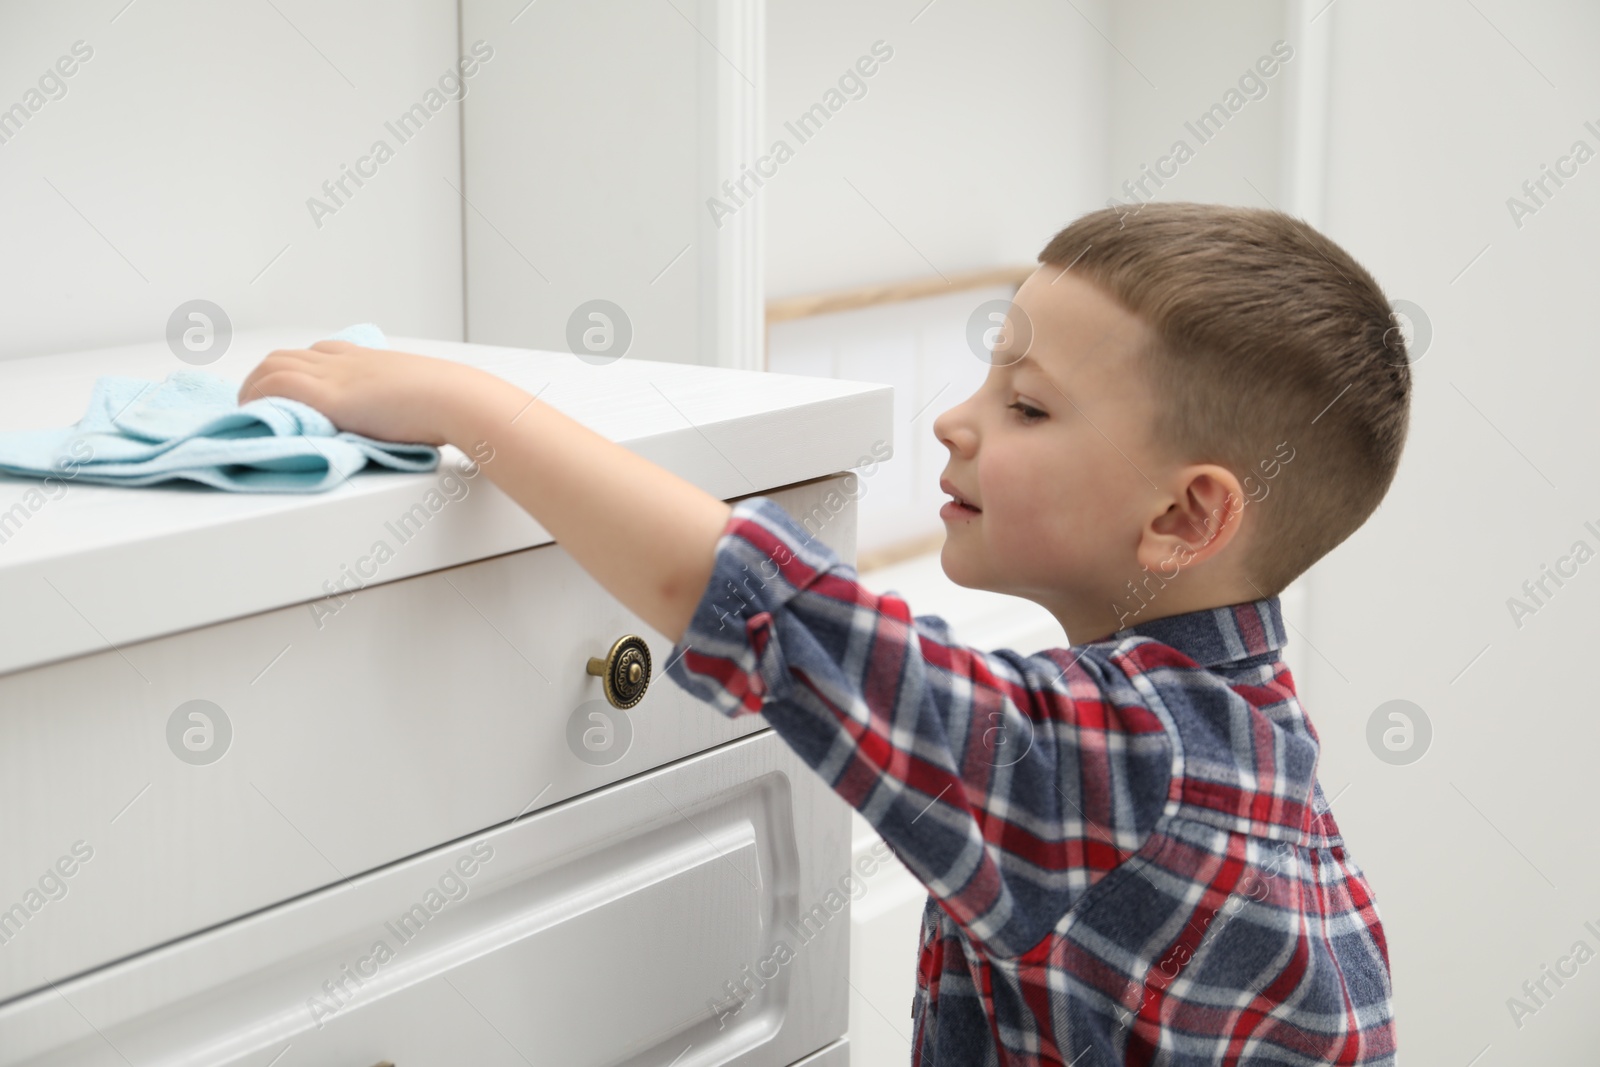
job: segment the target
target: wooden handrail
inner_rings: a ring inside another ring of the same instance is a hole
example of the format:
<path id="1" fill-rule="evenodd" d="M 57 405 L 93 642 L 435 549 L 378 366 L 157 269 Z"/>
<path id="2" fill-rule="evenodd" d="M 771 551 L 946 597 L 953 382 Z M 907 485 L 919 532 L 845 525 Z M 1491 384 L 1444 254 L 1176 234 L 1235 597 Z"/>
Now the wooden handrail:
<path id="1" fill-rule="evenodd" d="M 1021 285 L 1037 266 L 1014 266 L 931 278 L 926 277 L 884 284 L 861 286 L 812 295 L 776 299 L 766 302 L 765 315 L 768 324 L 828 313 L 944 295 L 952 292 L 1001 285 Z"/>

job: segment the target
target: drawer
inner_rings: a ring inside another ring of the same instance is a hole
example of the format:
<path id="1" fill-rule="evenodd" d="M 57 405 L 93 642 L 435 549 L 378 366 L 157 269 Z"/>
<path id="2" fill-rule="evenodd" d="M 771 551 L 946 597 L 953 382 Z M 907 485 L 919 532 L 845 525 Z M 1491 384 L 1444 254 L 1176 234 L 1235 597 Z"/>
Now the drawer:
<path id="1" fill-rule="evenodd" d="M 141 1064 L 183 1067 L 280 1063 L 303 1067 L 559 1065 L 652 1064 L 783 1067 L 836 1042 L 847 1026 L 848 907 L 817 912 L 849 867 L 849 810 L 770 729 L 268 910 L 106 967 L 0 1007 L 0 1067 Z M 743 982 L 743 1003 L 727 991 Z"/>
<path id="2" fill-rule="evenodd" d="M 671 644 L 612 598 L 557 545 L 547 545 L 358 590 L 353 596 L 292 606 L 0 677 L 0 910 L 0 979 L 0 1002 L 150 947 L 327 886 L 765 728 L 756 716 L 733 722 L 692 699 L 663 674 Z M 641 702 L 623 714 L 610 707 L 586 663 L 629 632 L 643 637 L 653 658 L 652 682 Z M 806 514 L 842 481 L 832 477 L 768 493 L 793 514 Z M 821 528 L 820 538 L 854 558 L 854 503 Z M 197 706 L 207 708 L 211 722 L 188 717 Z"/>

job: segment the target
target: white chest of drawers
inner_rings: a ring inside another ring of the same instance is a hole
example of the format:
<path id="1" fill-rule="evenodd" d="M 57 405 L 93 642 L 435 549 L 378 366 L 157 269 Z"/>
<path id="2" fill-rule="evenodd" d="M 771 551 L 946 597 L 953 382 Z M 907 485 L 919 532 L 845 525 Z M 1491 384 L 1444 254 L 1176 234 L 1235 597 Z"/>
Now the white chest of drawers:
<path id="1" fill-rule="evenodd" d="M 620 606 L 456 450 L 431 474 L 364 473 L 328 494 L 271 496 L 168 487 L 132 489 L 0 478 L 0 952 L 0 1064 L 324 1065 L 539 1064 L 842 1064 L 847 1012 L 847 917 L 814 910 L 850 865 L 848 810 L 757 717 L 729 722 L 661 676 L 671 643 Z M 851 498 L 848 471 L 891 437 L 888 387 L 632 361 L 595 368 L 567 355 L 397 338 L 392 347 L 469 362 L 493 371 L 726 500 L 762 492 L 803 515 L 832 490 Z M 61 426 L 77 420 L 98 373 L 158 379 L 179 366 L 161 345 L 0 363 L 0 429 Z M 638 705 L 615 710 L 585 665 L 629 633 L 644 639 L 655 677 Z M 271 347 L 300 346 L 316 331 L 240 336 L 213 372 L 238 380 Z M 818 536 L 853 560 L 854 499 Z"/>

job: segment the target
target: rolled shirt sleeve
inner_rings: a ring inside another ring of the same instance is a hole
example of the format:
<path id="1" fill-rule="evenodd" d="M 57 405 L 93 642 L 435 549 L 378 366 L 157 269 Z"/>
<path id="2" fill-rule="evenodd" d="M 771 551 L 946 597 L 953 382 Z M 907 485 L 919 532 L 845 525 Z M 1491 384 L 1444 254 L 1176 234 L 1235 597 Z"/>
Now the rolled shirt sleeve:
<path id="1" fill-rule="evenodd" d="M 862 813 L 970 938 L 998 957 L 1015 957 L 1041 942 L 1081 893 L 1143 845 L 1165 805 L 1173 749 L 1159 718 L 1135 699 L 1113 700 L 1110 663 L 1061 648 L 1026 657 L 1008 649 L 987 652 L 955 642 L 944 619 L 913 614 L 899 595 L 877 595 L 860 584 L 854 569 L 767 496 L 738 500 L 717 543 L 713 574 L 666 669 L 675 683 L 728 716 L 758 713 L 836 793 Z"/>

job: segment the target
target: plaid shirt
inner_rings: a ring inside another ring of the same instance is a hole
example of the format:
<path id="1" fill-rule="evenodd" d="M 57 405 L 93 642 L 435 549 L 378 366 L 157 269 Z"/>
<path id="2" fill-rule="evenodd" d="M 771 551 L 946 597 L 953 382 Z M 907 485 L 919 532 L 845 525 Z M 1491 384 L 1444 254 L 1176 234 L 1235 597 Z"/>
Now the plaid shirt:
<path id="1" fill-rule="evenodd" d="M 854 569 L 768 497 L 739 500 L 716 546 L 715 572 L 666 671 L 681 686 L 729 716 L 757 712 L 846 801 L 862 813 L 929 892 L 920 936 L 911 1059 L 915 1067 L 1001 1065 L 1394 1064 L 1395 1038 L 1386 940 L 1370 886 L 1344 845 L 1316 776 L 1319 742 L 1278 651 L 1286 643 L 1277 597 L 1145 621 L 1097 642 L 1025 656 L 1008 649 L 987 652 L 955 643 L 945 621 L 859 585 Z"/>

